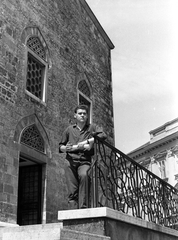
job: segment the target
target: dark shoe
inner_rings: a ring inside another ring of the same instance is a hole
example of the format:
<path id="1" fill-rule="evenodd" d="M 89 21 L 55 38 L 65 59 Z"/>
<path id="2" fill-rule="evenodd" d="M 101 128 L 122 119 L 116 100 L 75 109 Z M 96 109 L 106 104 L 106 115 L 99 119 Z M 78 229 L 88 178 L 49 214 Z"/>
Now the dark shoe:
<path id="1" fill-rule="evenodd" d="M 68 204 L 68 208 L 71 209 L 78 209 L 78 205 L 76 201 L 72 200 L 74 201 L 69 201 Z"/>
<path id="2" fill-rule="evenodd" d="M 88 207 L 86 206 L 82 206 L 81 209 L 86 209 Z"/>

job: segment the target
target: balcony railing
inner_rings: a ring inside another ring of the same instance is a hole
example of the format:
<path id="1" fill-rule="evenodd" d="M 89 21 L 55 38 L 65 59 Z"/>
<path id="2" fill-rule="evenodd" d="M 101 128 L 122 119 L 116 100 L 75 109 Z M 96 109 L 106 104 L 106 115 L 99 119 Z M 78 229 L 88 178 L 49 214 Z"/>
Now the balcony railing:
<path id="1" fill-rule="evenodd" d="M 176 228 L 176 224 L 178 223 L 178 191 L 173 187 L 145 168 L 111 145 L 96 136 L 94 145 L 95 151 L 93 162 L 89 171 L 88 172 L 88 178 L 91 183 L 90 186 L 90 196 L 88 196 L 88 207 L 108 207 L 139 218 L 172 228 Z"/>

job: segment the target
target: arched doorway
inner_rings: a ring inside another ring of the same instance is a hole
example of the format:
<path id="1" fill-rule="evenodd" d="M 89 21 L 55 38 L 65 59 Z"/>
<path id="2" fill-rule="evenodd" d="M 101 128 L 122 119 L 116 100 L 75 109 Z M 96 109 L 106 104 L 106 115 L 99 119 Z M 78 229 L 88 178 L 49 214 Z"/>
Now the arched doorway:
<path id="1" fill-rule="evenodd" d="M 38 224 L 42 223 L 42 165 L 27 159 L 22 156 L 20 156 L 19 174 L 18 191 L 18 195 L 17 216 L 17 224 L 21 225 L 25 225 Z M 25 165 L 23 164 L 21 163 L 25 163 Z"/>
<path id="2" fill-rule="evenodd" d="M 16 139 L 18 136 L 19 147 L 20 145 L 19 158 L 19 164 L 18 187 L 18 192 L 17 215 L 17 224 L 22 225 L 29 225 L 36 224 L 45 223 L 45 217 L 44 219 L 46 208 L 45 204 L 46 200 L 46 164 L 49 157 L 49 142 L 45 131 L 43 127 L 39 121 L 36 115 L 32 115 L 25 118 L 18 124 L 16 134 Z"/>

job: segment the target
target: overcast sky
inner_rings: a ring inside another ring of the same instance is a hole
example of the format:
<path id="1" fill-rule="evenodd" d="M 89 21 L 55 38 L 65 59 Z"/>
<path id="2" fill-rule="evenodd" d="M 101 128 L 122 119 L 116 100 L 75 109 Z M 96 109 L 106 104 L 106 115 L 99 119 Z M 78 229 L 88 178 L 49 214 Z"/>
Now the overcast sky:
<path id="1" fill-rule="evenodd" d="M 178 0 L 86 0 L 90 7 L 115 46 L 112 52 L 112 71 L 113 89 L 114 111 L 116 147 L 125 153 L 129 152 L 149 141 L 149 131 L 154 129 L 173 119 L 178 117 Z"/>

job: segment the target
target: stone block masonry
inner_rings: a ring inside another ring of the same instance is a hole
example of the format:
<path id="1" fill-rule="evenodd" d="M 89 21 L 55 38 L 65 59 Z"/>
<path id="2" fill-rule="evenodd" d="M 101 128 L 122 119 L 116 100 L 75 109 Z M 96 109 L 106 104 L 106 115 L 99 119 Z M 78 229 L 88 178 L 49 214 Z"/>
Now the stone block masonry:
<path id="1" fill-rule="evenodd" d="M 119 211 L 115 210 L 105 207 L 99 207 L 101 208 L 84 209 L 61 211 L 58 212 L 58 219 L 65 229 L 69 229 L 71 230 L 88 232 L 101 235 L 107 236 L 111 238 L 111 240 L 144 240 L 142 239 L 149 240 L 176 240 L 178 237 L 178 231 L 174 229 L 167 228 L 154 223 L 146 221 L 136 217 L 130 216 Z"/>
<path id="2" fill-rule="evenodd" d="M 16 223 L 19 216 L 18 200 L 22 194 L 19 190 L 22 183 L 19 179 L 19 173 L 22 168 L 29 167 L 34 164 L 40 168 L 39 197 L 39 221 L 51 223 L 57 221 L 57 210 L 69 208 L 66 201 L 67 192 L 64 171 L 65 163 L 63 154 L 58 154 L 58 145 L 63 131 L 73 120 L 73 109 L 79 102 L 79 92 L 78 85 L 81 80 L 85 80 L 90 90 L 89 100 L 91 108 L 92 121 L 103 127 L 108 136 L 108 141 L 114 142 L 113 106 L 112 97 L 111 60 L 111 50 L 114 46 L 84 0 L 21 0 L 17 1 L 3 0 L 0 7 L 0 181 L 0 202 L 1 206 L 0 221 L 12 223 Z M 42 75 L 41 98 L 27 90 L 27 72 L 29 66 L 31 89 L 41 85 L 35 86 L 35 77 Z M 40 43 L 36 48 L 27 44 L 30 37 L 38 39 Z M 29 56 L 42 71 L 32 72 L 33 64 L 28 64 Z M 35 138 L 42 142 L 44 149 L 43 153 L 34 147 L 38 145 L 34 140 Z M 38 52 L 39 49 L 45 53 L 43 59 Z M 20 141 L 24 132 L 26 143 Z M 29 130 L 35 124 L 36 133 Z M 30 184 L 30 180 L 26 177 L 27 184 Z M 30 76 L 34 74 L 34 78 Z"/>
<path id="3" fill-rule="evenodd" d="M 33 239 L 34 240 L 49 240 L 47 239 L 54 240 L 70 240 L 68 239 L 77 240 L 110 240 L 110 237 L 103 236 L 95 234 L 93 234 L 85 232 L 63 229 L 62 225 L 59 223 L 55 224 L 37 225 L 32 226 L 14 227 L 10 226 L 2 227 L 0 229 L 0 240 L 29 240 Z M 1 227 L 1 222 L 0 225 Z"/>
<path id="4" fill-rule="evenodd" d="M 0 20 L 0 72 L 0 98 L 3 102 L 7 102 L 14 105 L 16 97 L 17 87 L 15 84 L 16 80 L 17 70 L 19 60 L 16 54 L 14 53 L 16 41 L 15 30 L 14 30 L 12 25 L 10 26 L 6 21 Z"/>

